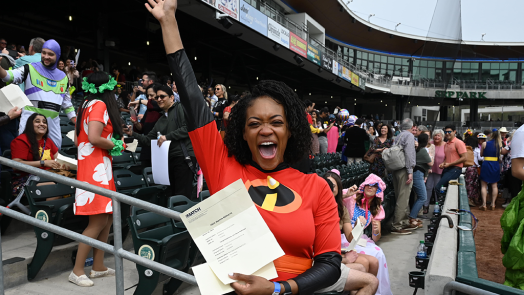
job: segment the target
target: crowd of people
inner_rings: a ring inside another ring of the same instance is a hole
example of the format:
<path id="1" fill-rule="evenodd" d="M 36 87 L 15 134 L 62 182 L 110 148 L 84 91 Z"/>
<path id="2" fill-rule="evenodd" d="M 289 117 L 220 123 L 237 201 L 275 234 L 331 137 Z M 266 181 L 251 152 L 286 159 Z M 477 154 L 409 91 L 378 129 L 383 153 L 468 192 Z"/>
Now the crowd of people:
<path id="1" fill-rule="evenodd" d="M 159 77 L 156 73 L 133 68 L 127 75 L 114 66 L 108 75 L 100 60 L 90 59 L 77 66 L 72 58 L 73 51 L 69 47 L 63 55 L 60 46 L 55 40 L 31 39 L 28 50 L 10 45 L 0 37 L 0 80 L 20 86 L 34 106 L 15 108 L 0 116 L 0 149 L 10 151 L 13 160 L 46 170 L 65 169 L 56 160 L 62 142 L 59 115 L 61 108 L 75 126 L 74 142 L 78 150 L 78 166 L 75 179 L 116 191 L 112 173 L 112 157 L 120 155 L 126 149 L 125 138 L 136 139 L 141 147 L 140 162 L 144 168 L 151 167 L 151 140 L 156 140 L 159 146 L 170 140 L 168 161 L 171 194 L 194 197 L 193 178 L 202 172 L 211 195 L 240 178 L 246 183 L 257 181 L 267 186 L 279 185 L 295 192 L 293 196 L 282 195 L 275 206 L 266 207 L 263 187 L 250 187 L 251 198 L 286 254 L 275 261 L 278 278 L 270 281 L 253 275 L 231 274 L 232 279 L 247 282 L 231 284 L 238 294 L 269 294 L 274 289 L 286 294 L 355 291 L 359 294 L 392 294 L 385 255 L 378 244 L 385 226 L 394 234 L 406 235 L 421 227 L 423 215 L 428 213 L 431 198 L 465 170 L 469 202 L 485 211 L 489 205 L 493 211 L 501 187 L 506 206 L 520 191 L 522 176 L 511 174 L 512 158 L 524 157 L 519 144 L 511 144 L 523 130 L 510 133 L 504 128 L 473 133 L 470 129 L 461 137 L 453 125 L 432 132 L 424 125 L 415 126 L 411 119 L 388 122 L 378 115 L 342 117 L 342 108 L 316 110 L 312 101 L 301 101 L 292 89 L 279 81 L 262 81 L 250 91 L 229 95 L 225 85 L 206 82 L 198 84 L 182 44 L 175 16 L 176 0 L 166 0 L 158 3 L 151 1 L 145 6 L 160 23 L 163 33 L 168 62 L 172 76 Z M 106 197 L 77 188 L 74 209 L 75 215 L 89 215 L 89 223 L 83 234 L 106 243 L 112 223 L 112 201 Z M 370 162 L 370 174 L 361 185 L 343 189 L 340 171 L 334 169 L 319 177 L 306 166 L 303 172 L 291 167 L 322 154 L 340 152 L 347 165 L 364 161 Z M 89 278 L 84 272 L 84 263 L 92 247 L 80 242 L 74 268 L 68 280 L 79 286 L 94 286 L 93 278 L 113 276 L 116 271 L 105 266 L 101 249 L 93 249 L 93 265 Z M 385 214 L 382 204 L 387 178 L 392 178 L 396 199 L 394 213 L 390 224 L 382 224 Z M 370 228 L 372 236 L 362 236 L 366 246 L 358 245 L 351 251 L 340 251 L 354 239 L 352 232 L 357 223 Z M 383 153 L 397 145 L 405 156 L 403 168 L 391 171 Z M 13 194 L 17 195 L 27 181 L 29 174 L 20 173 L 13 180 Z M 71 95 L 81 97 L 82 102 L 76 111 L 71 102 Z M 295 203 L 295 196 L 300 196 L 301 204 Z M 35 83 L 37 78 L 48 84 Z M 129 113 L 130 121 L 122 118 Z M 131 91 L 125 86 L 132 82 Z"/>

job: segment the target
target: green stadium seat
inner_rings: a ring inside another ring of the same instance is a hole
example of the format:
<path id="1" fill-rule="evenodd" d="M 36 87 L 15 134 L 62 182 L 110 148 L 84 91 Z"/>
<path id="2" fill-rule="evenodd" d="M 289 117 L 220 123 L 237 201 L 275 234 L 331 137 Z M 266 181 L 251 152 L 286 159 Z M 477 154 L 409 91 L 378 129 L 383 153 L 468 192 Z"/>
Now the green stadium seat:
<path id="1" fill-rule="evenodd" d="M 135 253 L 140 256 L 168 266 L 186 273 L 189 269 L 189 254 L 191 239 L 189 232 L 184 228 L 176 228 L 171 219 L 159 215 L 133 206 L 128 221 L 130 225 Z M 144 266 L 136 263 L 136 267 L 139 275 L 139 281 L 137 287 L 133 293 L 137 295 L 151 295 L 156 288 L 159 282 L 169 278 L 169 277 L 156 271 L 151 270 Z M 183 282 L 172 277 L 163 287 L 163 294 L 174 294 Z"/>
<path id="2" fill-rule="evenodd" d="M 52 224 L 80 233 L 82 233 L 87 226 L 88 222 L 88 216 L 82 215 L 75 215 L 73 211 L 73 204 L 75 201 L 75 188 L 64 184 L 56 183 L 38 186 L 39 183 L 49 181 L 41 179 L 39 182 L 35 181 L 31 182 L 24 188 L 24 192 L 28 200 L 32 216 Z M 55 245 L 59 245 L 71 242 L 71 240 L 38 227 L 34 227 L 37 240 L 37 246 L 33 257 L 27 268 L 28 281 L 34 279 L 43 265 Z M 56 200 L 46 200 L 46 199 L 60 196 L 69 196 Z"/>

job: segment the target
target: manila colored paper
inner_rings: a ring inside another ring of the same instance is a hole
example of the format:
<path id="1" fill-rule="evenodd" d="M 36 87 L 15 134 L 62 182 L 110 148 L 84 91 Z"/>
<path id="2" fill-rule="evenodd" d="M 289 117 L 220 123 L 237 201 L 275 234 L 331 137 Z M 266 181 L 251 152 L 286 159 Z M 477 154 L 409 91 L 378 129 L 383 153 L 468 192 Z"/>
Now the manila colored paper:
<path id="1" fill-rule="evenodd" d="M 151 140 L 151 152 L 152 172 L 154 183 L 164 185 L 171 185 L 169 179 L 169 172 L 168 167 L 169 163 L 168 158 L 169 149 L 171 141 L 164 141 L 159 148 L 157 144 L 157 140 Z"/>
<path id="2" fill-rule="evenodd" d="M 4 87 L 0 89 L 0 112 L 3 112 L 7 114 L 9 110 L 16 106 L 21 109 L 26 106 L 33 106 L 32 104 L 24 93 L 19 86 L 14 84 L 9 85 Z"/>
<path id="3" fill-rule="evenodd" d="M 220 281 L 224 284 L 235 282 L 228 277 L 228 273 L 237 273 L 251 275 L 274 260 L 284 255 L 283 251 L 253 203 L 241 179 L 240 179 L 181 214 L 181 218 L 189 232 L 208 264 Z"/>
<path id="4" fill-rule="evenodd" d="M 193 272 L 197 281 L 198 285 L 201 295 L 219 295 L 227 293 L 234 291 L 230 284 L 223 284 L 217 277 L 206 262 L 200 265 L 192 267 Z M 278 277 L 274 264 L 271 262 L 259 270 L 252 274 L 254 275 L 262 277 L 270 280 Z"/>

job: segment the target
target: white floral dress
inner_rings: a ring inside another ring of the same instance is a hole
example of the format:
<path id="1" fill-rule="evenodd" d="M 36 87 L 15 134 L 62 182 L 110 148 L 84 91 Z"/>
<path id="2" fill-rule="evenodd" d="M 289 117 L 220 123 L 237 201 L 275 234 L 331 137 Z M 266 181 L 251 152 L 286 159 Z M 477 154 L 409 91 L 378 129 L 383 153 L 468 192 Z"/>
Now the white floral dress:
<path id="1" fill-rule="evenodd" d="M 112 173 L 112 158 L 107 150 L 101 149 L 93 146 L 88 139 L 88 134 L 89 130 L 88 125 L 90 121 L 97 121 L 105 124 L 101 136 L 110 140 L 112 138 L 113 128 L 107 110 L 105 103 L 99 100 L 92 100 L 86 107 L 83 113 L 82 120 L 82 128 L 77 138 L 78 146 L 78 165 L 77 180 L 86 182 L 96 186 L 116 191 Z M 74 207 L 74 211 L 76 215 L 92 215 L 104 213 L 112 213 L 112 199 L 87 191 L 77 188 Z"/>

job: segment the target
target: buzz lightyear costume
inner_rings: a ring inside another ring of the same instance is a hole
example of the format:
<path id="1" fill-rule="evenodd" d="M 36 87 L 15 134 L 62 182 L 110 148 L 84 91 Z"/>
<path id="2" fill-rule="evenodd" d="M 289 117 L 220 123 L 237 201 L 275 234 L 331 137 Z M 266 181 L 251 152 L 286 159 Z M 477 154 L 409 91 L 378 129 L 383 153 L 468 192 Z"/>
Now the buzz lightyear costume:
<path id="1" fill-rule="evenodd" d="M 19 134 L 23 133 L 28 118 L 34 113 L 38 113 L 44 115 L 47 119 L 48 124 L 49 136 L 60 150 L 62 140 L 59 115 L 60 110 L 62 107 L 70 120 L 76 116 L 68 90 L 68 79 L 65 73 L 56 68 L 61 54 L 60 46 L 55 40 L 51 39 L 44 43 L 43 48 L 53 51 L 56 55 L 56 63 L 48 67 L 41 62 L 32 63 L 16 69 L 7 71 L 7 76 L 1 80 L 5 82 L 17 84 L 25 83 L 25 87 L 24 92 L 33 105 L 24 107 L 20 121 Z"/>

